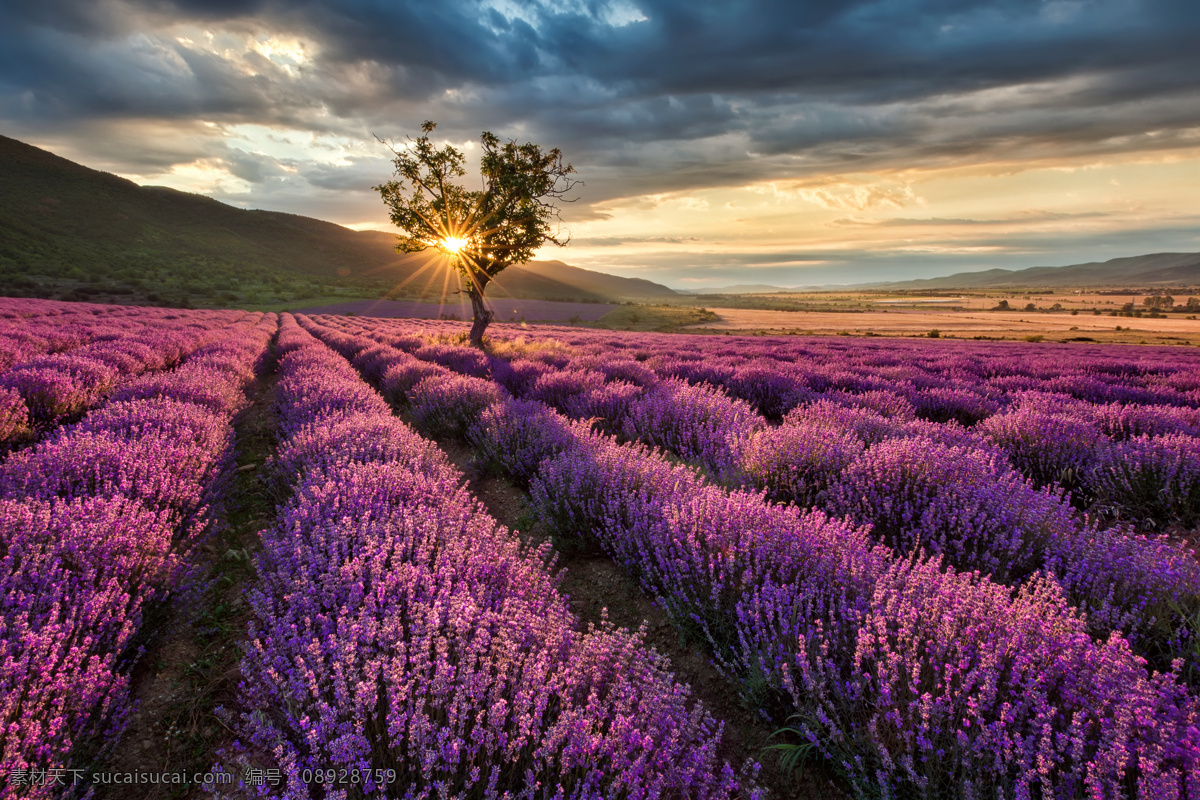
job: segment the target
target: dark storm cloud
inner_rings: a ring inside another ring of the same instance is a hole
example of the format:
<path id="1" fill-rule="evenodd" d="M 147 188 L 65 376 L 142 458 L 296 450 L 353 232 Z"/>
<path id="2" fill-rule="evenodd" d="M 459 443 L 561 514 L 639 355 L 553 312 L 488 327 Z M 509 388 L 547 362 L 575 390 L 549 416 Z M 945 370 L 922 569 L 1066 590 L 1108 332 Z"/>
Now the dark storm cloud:
<path id="1" fill-rule="evenodd" d="M 1200 7 L 1192 0 L 774 0 L 696 3 L 691 0 L 635 0 L 615 3 L 401 2 L 394 0 L 12 0 L 0 6 L 0 118 L 25 131 L 106 120 L 250 122 L 335 133 L 369 142 L 371 132 L 392 137 L 415 131 L 422 119 L 438 119 L 440 133 L 462 142 L 484 129 L 561 147 L 588 183 L 586 204 L 639 195 L 851 171 L 944 166 L 990 160 L 1100 155 L 1195 145 L 1190 130 L 1200 126 Z M 246 45 L 251 36 L 290 36 L 314 45 L 311 58 L 297 66 L 276 63 Z M 341 180 L 325 167 L 309 178 L 313 185 L 330 188 L 354 186 L 362 170 L 351 164 Z M 236 162 L 246 181 L 269 181 L 273 175 Z M 215 34 L 216 41 L 184 41 L 184 29 Z M 580 219 L 602 213 L 582 207 L 571 211 Z"/>
<path id="2" fill-rule="evenodd" d="M 220 161 L 227 167 L 229 172 L 235 176 L 253 184 L 262 183 L 272 179 L 280 179 L 290 173 L 289 167 L 295 168 L 296 163 L 291 160 L 282 160 L 260 154 L 237 150 L 232 150 Z"/>

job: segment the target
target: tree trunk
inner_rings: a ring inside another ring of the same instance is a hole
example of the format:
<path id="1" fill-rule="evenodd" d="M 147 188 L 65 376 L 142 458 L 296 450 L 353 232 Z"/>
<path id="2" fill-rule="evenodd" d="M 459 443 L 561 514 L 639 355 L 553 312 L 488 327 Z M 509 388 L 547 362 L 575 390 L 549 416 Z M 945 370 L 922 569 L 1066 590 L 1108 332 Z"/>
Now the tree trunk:
<path id="1" fill-rule="evenodd" d="M 470 344 L 475 347 L 482 348 L 482 341 L 485 329 L 494 317 L 494 313 L 485 306 L 483 295 L 486 283 L 482 282 L 478 287 L 472 286 L 467 289 L 467 293 L 471 301 L 473 313 L 473 322 L 470 332 Z"/>

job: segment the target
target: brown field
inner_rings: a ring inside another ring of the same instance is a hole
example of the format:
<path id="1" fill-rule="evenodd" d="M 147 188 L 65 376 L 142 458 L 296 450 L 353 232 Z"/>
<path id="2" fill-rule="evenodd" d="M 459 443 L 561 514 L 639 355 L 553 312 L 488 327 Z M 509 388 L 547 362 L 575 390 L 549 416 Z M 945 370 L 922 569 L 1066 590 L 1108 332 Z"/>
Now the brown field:
<path id="1" fill-rule="evenodd" d="M 1046 340 L 1061 341 L 1078 337 L 1088 337 L 1100 342 L 1163 344 L 1200 344 L 1200 321 L 1173 314 L 1161 319 L 1124 317 L 1096 316 L 1089 311 L 1078 314 L 1012 311 L 1008 312 L 963 309 L 909 308 L 892 306 L 885 310 L 855 311 L 776 311 L 749 309 L 710 308 L 720 319 L 688 327 L 688 331 L 838 334 L 893 336 L 923 336 L 936 329 L 943 338 L 971 338 L 978 337 L 1020 339 L 1040 335 Z"/>

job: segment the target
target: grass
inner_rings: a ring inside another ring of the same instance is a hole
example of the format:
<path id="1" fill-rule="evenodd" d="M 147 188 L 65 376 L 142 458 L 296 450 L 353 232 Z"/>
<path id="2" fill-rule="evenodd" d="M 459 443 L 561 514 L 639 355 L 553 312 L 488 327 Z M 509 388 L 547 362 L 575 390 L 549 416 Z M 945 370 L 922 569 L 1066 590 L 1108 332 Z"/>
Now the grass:
<path id="1" fill-rule="evenodd" d="M 718 320 L 718 315 L 704 308 L 698 308 L 662 305 L 634 305 L 620 307 L 610 312 L 594 323 L 582 323 L 583 326 L 615 330 L 669 332 L 688 326 Z"/>

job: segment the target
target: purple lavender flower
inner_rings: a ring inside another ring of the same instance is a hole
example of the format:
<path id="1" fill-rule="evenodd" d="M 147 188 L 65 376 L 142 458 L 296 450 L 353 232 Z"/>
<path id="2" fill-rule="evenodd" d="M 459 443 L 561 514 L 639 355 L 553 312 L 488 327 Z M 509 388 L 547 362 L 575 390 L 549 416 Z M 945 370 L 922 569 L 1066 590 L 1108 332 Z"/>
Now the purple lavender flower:
<path id="1" fill-rule="evenodd" d="M 1200 522 L 1200 438 L 1177 433 L 1158 436 L 1138 436 L 1116 443 L 1099 452 L 1099 461 L 1092 470 L 1091 481 L 1101 502 L 1116 506 L 1121 516 L 1136 520 L 1148 520 L 1152 526 L 1179 524 L 1191 528 Z"/>
<path id="2" fill-rule="evenodd" d="M 508 400 L 495 403 L 488 407 L 466 428 L 466 438 L 475 450 L 474 460 L 495 472 L 505 475 L 520 485 L 527 485 L 537 472 L 542 462 L 562 451 L 574 443 L 569 421 L 542 404 L 534 401 Z"/>
<path id="3" fill-rule="evenodd" d="M 742 452 L 742 468 L 752 484 L 759 488 L 764 488 L 773 499 L 806 507 L 824 504 L 830 487 L 864 450 L 863 441 L 850 432 L 812 422 L 796 421 L 763 430 L 754 436 Z"/>
<path id="4" fill-rule="evenodd" d="M 410 390 L 410 407 L 414 424 L 425 433 L 436 436 L 443 435 L 462 436 L 486 408 L 507 396 L 502 388 L 488 380 L 451 374 L 426 378 Z"/>
<path id="5" fill-rule="evenodd" d="M 744 401 L 736 400 L 708 386 L 693 386 L 678 380 L 666 380 L 644 394 L 641 399 L 630 405 L 622 431 L 625 436 L 669 449 L 687 461 L 694 461 L 715 476 L 730 476 L 740 469 L 741 451 L 753 434 L 765 426 L 764 420 Z"/>

